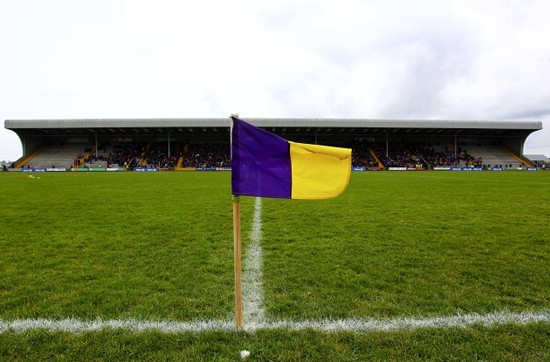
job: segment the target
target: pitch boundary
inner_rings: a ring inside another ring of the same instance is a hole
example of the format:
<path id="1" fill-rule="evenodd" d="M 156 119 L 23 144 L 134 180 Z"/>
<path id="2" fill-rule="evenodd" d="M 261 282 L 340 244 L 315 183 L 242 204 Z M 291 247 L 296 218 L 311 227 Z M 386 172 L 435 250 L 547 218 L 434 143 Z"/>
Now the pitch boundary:
<path id="1" fill-rule="evenodd" d="M 262 330 L 292 330 L 296 331 L 311 330 L 333 333 L 340 332 L 388 332 L 406 330 L 415 330 L 431 328 L 441 329 L 448 328 L 459 328 L 463 329 L 478 326 L 489 327 L 508 324 L 521 325 L 536 323 L 550 323 L 550 310 L 544 310 L 537 312 L 523 312 L 519 313 L 499 312 L 484 315 L 476 314 L 455 315 L 442 317 L 420 318 L 370 319 L 355 319 L 287 321 L 267 321 L 253 325 L 244 325 L 244 332 L 254 332 Z M 125 330 L 136 333 L 154 331 L 169 334 L 173 333 L 223 331 L 235 331 L 234 323 L 230 321 L 217 320 L 188 322 L 164 321 L 114 320 L 99 320 L 86 321 L 75 319 L 52 320 L 48 319 L 20 319 L 22 320 L 4 321 L 0 320 L 0 334 L 9 332 L 24 333 L 33 330 L 46 330 L 51 332 L 82 333 L 115 330 Z"/>
<path id="2" fill-rule="evenodd" d="M 243 324 L 253 327 L 265 323 L 266 319 L 265 310 L 263 304 L 264 300 L 264 296 L 262 280 L 262 250 L 260 242 L 262 235 L 262 222 L 261 218 L 262 204 L 262 199 L 258 196 L 255 201 L 252 228 L 250 234 L 250 244 L 247 251 L 242 278 L 243 292 Z"/>

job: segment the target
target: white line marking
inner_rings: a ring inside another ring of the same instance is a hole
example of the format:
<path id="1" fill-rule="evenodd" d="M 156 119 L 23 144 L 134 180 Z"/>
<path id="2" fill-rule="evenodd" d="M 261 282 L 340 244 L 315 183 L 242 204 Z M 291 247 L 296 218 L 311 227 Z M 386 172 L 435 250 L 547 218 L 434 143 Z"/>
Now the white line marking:
<path id="1" fill-rule="evenodd" d="M 216 330 L 234 330 L 234 323 L 230 321 L 208 321 L 188 322 L 154 321 L 120 320 L 105 320 L 85 321 L 74 319 L 53 320 L 45 319 L 27 319 L 23 320 L 5 321 L 0 320 L 0 334 L 10 331 L 21 333 L 31 330 L 42 329 L 54 332 L 63 332 L 78 333 L 120 329 L 135 332 L 140 332 L 156 330 L 165 333 L 198 332 Z"/>
<path id="2" fill-rule="evenodd" d="M 426 318 L 399 318 L 382 320 L 370 319 L 315 320 L 297 321 L 275 321 L 258 324 L 251 329 L 244 329 L 248 332 L 253 332 L 259 330 L 305 330 L 309 329 L 325 332 L 383 332 L 405 330 L 415 330 L 427 328 L 467 328 L 477 325 L 488 327 L 506 324 L 523 325 L 535 323 L 550 323 L 550 309 L 537 312 L 524 312 L 520 313 L 498 312 L 484 315 L 472 314 Z M 52 332 L 60 332 L 79 333 L 109 330 L 126 330 L 132 332 L 156 331 L 164 333 L 176 333 L 214 331 L 234 331 L 234 325 L 232 321 L 209 321 L 187 322 L 158 321 L 116 320 L 107 320 L 83 321 L 75 319 L 66 319 L 57 321 L 46 319 L 25 319 L 27 320 L 0 321 L 0 334 L 8 332 L 23 333 L 30 330 L 42 329 Z"/>
<path id="3" fill-rule="evenodd" d="M 265 323 L 266 319 L 265 312 L 263 305 L 264 299 L 264 295 L 262 283 L 262 249 L 260 243 L 262 235 L 261 225 L 262 226 L 261 214 L 262 208 L 262 198 L 256 197 L 255 206 L 251 233 L 250 236 L 251 241 L 248 248 L 244 265 L 243 277 L 243 325 L 245 330 L 252 330 Z"/>
<path id="4" fill-rule="evenodd" d="M 480 325 L 488 327 L 505 324 L 523 325 L 531 323 L 546 323 L 550 322 L 550 310 L 545 310 L 540 312 L 526 312 L 520 313 L 498 312 L 484 315 L 474 314 L 459 315 L 442 317 L 422 318 L 418 319 L 414 318 L 400 318 L 384 320 L 368 319 L 324 320 L 314 320 L 298 322 L 286 321 L 274 321 L 263 327 L 266 329 L 278 329 L 301 330 L 310 329 L 328 332 L 350 331 L 357 332 L 373 332 L 407 330 L 414 330 L 426 328 L 467 328 L 476 325 Z"/>

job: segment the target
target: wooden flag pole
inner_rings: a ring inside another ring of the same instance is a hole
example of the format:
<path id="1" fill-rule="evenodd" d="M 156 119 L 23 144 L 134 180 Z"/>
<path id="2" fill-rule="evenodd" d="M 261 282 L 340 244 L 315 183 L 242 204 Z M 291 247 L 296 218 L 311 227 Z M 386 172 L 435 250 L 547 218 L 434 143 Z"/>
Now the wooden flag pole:
<path id="1" fill-rule="evenodd" d="M 235 326 L 237 331 L 242 330 L 242 295 L 241 272 L 241 236 L 240 213 L 240 201 L 239 196 L 233 195 L 233 226 L 234 248 L 234 266 L 235 288 Z"/>
<path id="2" fill-rule="evenodd" d="M 240 199 L 238 195 L 232 195 L 233 205 L 233 227 L 234 249 L 234 268 L 235 290 L 235 327 L 237 331 L 241 331 L 243 326 L 242 309 L 242 291 L 241 274 L 242 270 L 241 261 L 241 235 L 240 212 Z M 230 138 L 231 150 L 233 149 L 232 145 L 233 127 L 233 117 L 238 117 L 238 115 L 234 114 L 230 116 L 231 124 Z M 233 164 L 233 154 L 231 154 L 232 166 Z"/>

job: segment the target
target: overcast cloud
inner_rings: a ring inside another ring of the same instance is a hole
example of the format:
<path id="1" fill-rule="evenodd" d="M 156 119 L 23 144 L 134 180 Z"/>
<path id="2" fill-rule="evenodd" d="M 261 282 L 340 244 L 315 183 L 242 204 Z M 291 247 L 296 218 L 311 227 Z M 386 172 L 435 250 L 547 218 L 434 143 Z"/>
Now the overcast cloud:
<path id="1" fill-rule="evenodd" d="M 14 133 L 3 128 L 4 119 L 219 117 L 238 112 L 243 117 L 316 117 L 542 121 L 544 129 L 529 136 L 524 150 L 526 154 L 541 153 L 550 156 L 550 31 L 550 1 L 447 1 L 443 0 L 407 1 L 348 1 L 235 1 L 0 0 L 0 160 L 15 160 L 21 156 L 21 143 Z"/>

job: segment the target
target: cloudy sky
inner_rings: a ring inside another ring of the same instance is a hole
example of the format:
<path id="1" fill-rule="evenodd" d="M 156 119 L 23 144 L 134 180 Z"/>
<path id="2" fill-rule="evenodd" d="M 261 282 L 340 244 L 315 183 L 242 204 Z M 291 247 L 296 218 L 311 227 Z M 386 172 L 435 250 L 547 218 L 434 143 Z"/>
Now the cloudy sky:
<path id="1" fill-rule="evenodd" d="M 114 0 L 0 0 L 0 160 L 15 160 L 21 156 L 21 143 L 16 135 L 2 126 L 5 119 L 226 117 L 237 112 L 243 117 L 316 117 L 542 121 L 544 129 L 529 136 L 524 152 L 550 155 L 550 20 L 550 0 L 508 0 L 414 0 L 263 1 L 157 0 L 144 1 Z"/>

